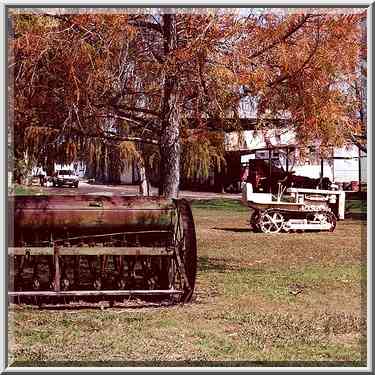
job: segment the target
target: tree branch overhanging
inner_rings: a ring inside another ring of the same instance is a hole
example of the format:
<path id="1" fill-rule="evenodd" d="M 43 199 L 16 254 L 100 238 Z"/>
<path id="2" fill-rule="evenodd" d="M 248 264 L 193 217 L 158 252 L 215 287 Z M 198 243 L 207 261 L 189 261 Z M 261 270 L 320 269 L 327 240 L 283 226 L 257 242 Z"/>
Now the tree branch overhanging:
<path id="1" fill-rule="evenodd" d="M 250 55 L 249 59 L 253 59 L 260 56 L 268 50 L 272 49 L 274 47 L 282 41 L 284 41 L 287 39 L 303 26 L 311 16 L 312 15 L 308 14 L 302 17 L 302 18 L 297 24 L 290 28 L 286 34 L 278 38 L 273 42 L 260 50 L 261 51 L 255 52 L 251 55 Z"/>
<path id="2" fill-rule="evenodd" d="M 315 44 L 306 60 L 304 62 L 297 70 L 291 73 L 286 73 L 282 75 L 272 82 L 268 84 L 269 87 L 273 87 L 287 79 L 293 76 L 297 75 L 302 72 L 302 71 L 310 62 L 316 53 L 317 50 L 319 46 L 320 36 L 319 32 L 319 28 L 318 27 L 316 42 L 315 40 Z"/>
<path id="3" fill-rule="evenodd" d="M 367 144 L 363 144 L 362 142 L 367 139 L 367 137 L 363 135 L 353 135 L 355 134 L 351 135 L 351 142 L 359 148 L 362 152 L 367 153 Z"/>
<path id="4" fill-rule="evenodd" d="M 160 24 L 153 23 L 141 20 L 130 20 L 129 23 L 130 24 L 133 26 L 144 28 L 151 30 L 158 31 L 156 32 L 162 33 L 162 29 L 160 25 Z"/>

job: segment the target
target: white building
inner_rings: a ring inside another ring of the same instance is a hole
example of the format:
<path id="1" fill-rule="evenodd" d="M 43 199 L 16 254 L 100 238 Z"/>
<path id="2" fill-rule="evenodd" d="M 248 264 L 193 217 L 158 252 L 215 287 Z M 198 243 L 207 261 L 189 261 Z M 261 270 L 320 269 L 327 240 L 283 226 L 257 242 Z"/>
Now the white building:
<path id="1" fill-rule="evenodd" d="M 133 184 L 138 181 L 139 181 L 139 171 L 137 167 L 134 163 L 133 163 L 129 165 L 125 165 L 121 171 L 120 178 L 120 183 L 123 184 Z"/>
<path id="2" fill-rule="evenodd" d="M 54 171 L 63 170 L 61 169 L 73 170 L 78 177 L 82 178 L 85 176 L 86 170 L 86 165 L 85 163 L 81 161 L 77 161 L 69 164 L 59 164 L 55 163 L 54 166 Z"/>
<path id="3" fill-rule="evenodd" d="M 301 156 L 296 141 L 294 132 L 287 129 L 269 129 L 260 131 L 252 130 L 247 130 L 240 132 L 234 132 L 226 134 L 226 151 L 240 151 L 242 155 L 241 158 L 241 163 L 245 163 L 250 159 L 269 159 L 268 148 L 273 149 L 271 156 L 272 160 L 277 160 L 285 171 L 288 163 L 288 170 L 294 172 L 295 175 L 308 177 L 316 179 L 320 177 L 322 164 L 320 157 L 315 153 L 309 152 L 307 155 Z M 332 182 L 339 183 L 348 183 L 361 181 L 361 183 L 367 183 L 367 158 L 365 154 L 359 155 L 359 148 L 353 144 L 346 147 L 340 148 L 334 148 L 331 157 L 323 160 L 323 176 L 329 178 Z M 286 157 L 286 151 L 290 145 L 287 164 Z M 297 146 L 296 150 L 292 149 Z"/>

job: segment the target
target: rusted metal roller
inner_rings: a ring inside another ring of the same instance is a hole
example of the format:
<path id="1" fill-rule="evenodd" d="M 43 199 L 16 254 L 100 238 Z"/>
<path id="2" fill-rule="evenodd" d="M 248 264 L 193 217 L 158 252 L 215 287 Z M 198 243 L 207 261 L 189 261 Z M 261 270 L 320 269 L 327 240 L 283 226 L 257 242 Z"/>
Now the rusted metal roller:
<path id="1" fill-rule="evenodd" d="M 16 302 L 23 299 L 27 303 L 35 301 L 39 304 L 46 298 L 54 300 L 61 298 L 122 298 L 126 296 L 144 296 L 161 299 L 167 297 L 172 302 L 189 302 L 193 294 L 195 282 L 197 262 L 197 252 L 194 222 L 189 203 L 183 199 L 176 200 L 153 197 L 100 196 L 78 195 L 80 196 L 20 196 L 12 197 L 9 202 L 9 215 L 14 218 L 10 223 L 8 252 L 10 265 L 10 286 L 9 295 Z"/>

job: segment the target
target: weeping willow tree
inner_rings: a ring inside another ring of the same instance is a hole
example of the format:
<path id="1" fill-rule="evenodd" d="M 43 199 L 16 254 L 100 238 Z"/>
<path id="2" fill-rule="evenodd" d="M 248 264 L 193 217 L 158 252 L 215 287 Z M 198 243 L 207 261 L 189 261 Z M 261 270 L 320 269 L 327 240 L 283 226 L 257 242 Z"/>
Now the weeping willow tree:
<path id="1" fill-rule="evenodd" d="M 182 170 L 182 176 L 186 179 L 194 181 L 204 181 L 215 171 L 220 172 L 224 170 L 226 166 L 225 151 L 224 134 L 220 132 L 204 132 L 203 134 L 199 133 L 183 139 L 182 144 L 182 156 L 181 160 Z"/>

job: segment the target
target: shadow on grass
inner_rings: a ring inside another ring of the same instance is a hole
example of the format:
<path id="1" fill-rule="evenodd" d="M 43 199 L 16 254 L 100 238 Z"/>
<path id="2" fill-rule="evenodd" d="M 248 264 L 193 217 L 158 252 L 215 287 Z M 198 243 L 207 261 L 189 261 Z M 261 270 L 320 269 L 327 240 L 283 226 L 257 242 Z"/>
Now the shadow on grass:
<path id="1" fill-rule="evenodd" d="M 233 259 L 230 263 L 226 259 L 211 257 L 203 256 L 198 258 L 198 271 L 204 272 L 208 272 L 212 271 L 221 273 L 234 272 L 245 272 L 255 274 L 260 274 L 264 272 L 258 266 L 252 267 L 246 267 L 237 262 L 233 262 Z"/>
<path id="2" fill-rule="evenodd" d="M 367 220 L 367 213 L 365 212 L 349 212 L 345 213 L 345 218 L 348 219 L 364 221 Z"/>
<path id="3" fill-rule="evenodd" d="M 238 233 L 246 233 L 253 232 L 248 228 L 221 228 L 215 227 L 211 229 L 225 231 L 228 231 Z"/>
<path id="4" fill-rule="evenodd" d="M 227 266 L 223 261 L 222 259 L 212 258 L 210 258 L 206 256 L 202 257 L 198 257 L 198 270 L 203 272 L 208 271 L 225 272 L 229 271 Z"/>

